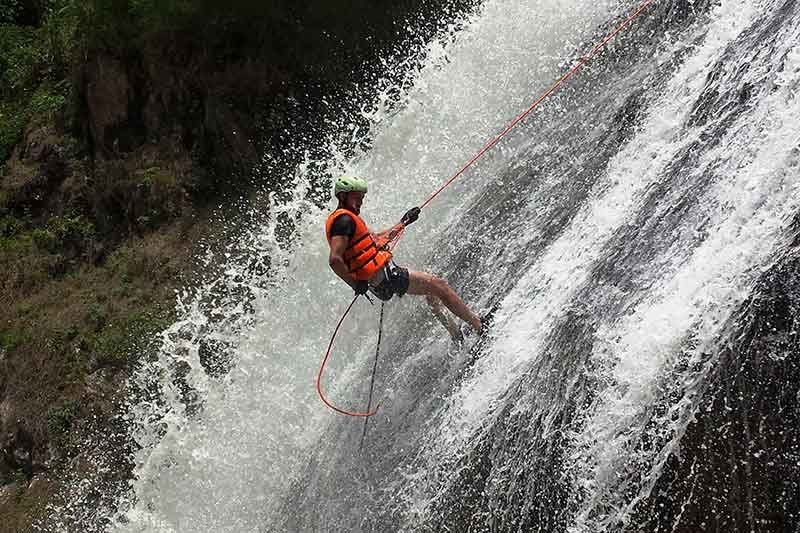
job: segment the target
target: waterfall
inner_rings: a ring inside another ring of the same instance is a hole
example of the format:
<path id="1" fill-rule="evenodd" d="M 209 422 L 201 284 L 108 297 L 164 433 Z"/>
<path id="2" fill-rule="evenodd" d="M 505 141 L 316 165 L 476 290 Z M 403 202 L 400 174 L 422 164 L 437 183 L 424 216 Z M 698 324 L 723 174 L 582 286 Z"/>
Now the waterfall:
<path id="1" fill-rule="evenodd" d="M 389 305 L 375 388 L 382 409 L 370 421 L 363 452 L 358 451 L 363 421 L 332 414 L 316 399 L 313 380 L 332 330 L 353 292 L 328 269 L 323 224 L 334 202 L 322 209 L 310 199 L 322 176 L 351 172 L 370 180 L 361 215 L 376 229 L 394 224 L 406 209 L 418 204 L 637 5 L 612 1 L 488 0 L 462 28 L 428 42 L 398 99 L 376 94 L 377 106 L 363 109 L 372 129 L 330 142 L 327 159 L 304 162 L 291 178 L 291 195 L 270 195 L 249 206 L 258 222 L 236 237 L 229 254 L 209 251 L 208 263 L 222 263 L 221 271 L 179 295 L 179 320 L 164 332 L 161 353 L 134 378 L 140 393 L 130 409 L 134 437 L 140 445 L 131 495 L 116 518 L 118 531 L 567 531 L 572 532 L 694 530 L 748 522 L 754 530 L 787 530 L 799 523 L 797 490 L 778 496 L 779 518 L 750 492 L 740 519 L 700 521 L 704 478 L 670 492 L 677 459 L 710 402 L 765 279 L 792 251 L 800 202 L 800 5 L 790 0 L 656 1 L 637 22 L 423 212 L 395 252 L 398 264 L 440 275 L 479 312 L 496 307 L 493 327 L 472 351 L 454 346 L 419 297 L 395 298 Z M 377 308 L 359 300 L 338 339 L 325 380 L 326 390 L 339 404 L 365 407 L 377 326 Z M 752 437 L 743 461 L 757 464 L 764 447 Z M 794 338 L 776 359 L 798 357 Z M 796 487 L 799 466 L 781 475 Z M 768 514 L 782 528 L 756 525 Z"/>

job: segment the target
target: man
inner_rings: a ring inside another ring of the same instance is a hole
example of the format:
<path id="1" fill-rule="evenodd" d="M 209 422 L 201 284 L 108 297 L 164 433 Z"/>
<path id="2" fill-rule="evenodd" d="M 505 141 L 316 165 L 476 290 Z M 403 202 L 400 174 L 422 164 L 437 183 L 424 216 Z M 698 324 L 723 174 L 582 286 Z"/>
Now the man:
<path id="1" fill-rule="evenodd" d="M 410 271 L 395 264 L 390 251 L 383 246 L 391 237 L 390 232 L 372 234 L 359 215 L 364 196 L 367 191 L 367 181 L 356 177 L 342 176 L 335 181 L 334 195 L 338 200 L 338 207 L 328 218 L 326 224 L 326 235 L 330 248 L 329 265 L 336 274 L 353 288 L 356 294 L 362 295 L 369 291 L 382 300 L 389 300 L 395 294 L 401 297 L 405 294 L 424 295 L 436 316 L 449 331 L 455 341 L 463 339 L 460 330 L 443 312 L 442 303 L 454 314 L 470 325 L 477 332 L 482 332 L 481 318 L 470 310 L 459 296 L 453 291 L 445 280 L 424 272 Z M 401 225 L 406 226 L 414 222 L 419 214 L 419 208 L 414 208 L 404 215 Z"/>

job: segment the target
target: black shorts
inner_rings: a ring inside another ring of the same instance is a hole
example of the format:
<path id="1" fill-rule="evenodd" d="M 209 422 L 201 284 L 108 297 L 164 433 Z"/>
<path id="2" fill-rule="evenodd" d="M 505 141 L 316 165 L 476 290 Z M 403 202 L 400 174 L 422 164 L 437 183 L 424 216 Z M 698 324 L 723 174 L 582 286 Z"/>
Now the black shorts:
<path id="1" fill-rule="evenodd" d="M 408 269 L 398 266 L 391 259 L 382 269 L 381 273 L 377 276 L 378 280 L 377 285 L 370 284 L 370 291 L 381 300 L 386 301 L 390 300 L 395 294 L 401 298 L 406 293 L 409 287 L 409 273 Z"/>

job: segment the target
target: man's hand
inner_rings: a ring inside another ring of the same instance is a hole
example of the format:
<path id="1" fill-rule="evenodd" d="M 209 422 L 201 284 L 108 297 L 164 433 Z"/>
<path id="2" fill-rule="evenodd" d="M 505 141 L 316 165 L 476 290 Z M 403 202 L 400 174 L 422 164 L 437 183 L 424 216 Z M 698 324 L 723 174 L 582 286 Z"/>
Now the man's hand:
<path id="1" fill-rule="evenodd" d="M 403 216 L 401 222 L 404 226 L 408 226 L 412 223 L 418 219 L 420 212 L 420 207 L 414 207 L 406 212 Z"/>
<path id="2" fill-rule="evenodd" d="M 369 286 L 368 282 L 364 280 L 358 280 L 353 287 L 356 295 L 364 295 L 367 293 Z"/>

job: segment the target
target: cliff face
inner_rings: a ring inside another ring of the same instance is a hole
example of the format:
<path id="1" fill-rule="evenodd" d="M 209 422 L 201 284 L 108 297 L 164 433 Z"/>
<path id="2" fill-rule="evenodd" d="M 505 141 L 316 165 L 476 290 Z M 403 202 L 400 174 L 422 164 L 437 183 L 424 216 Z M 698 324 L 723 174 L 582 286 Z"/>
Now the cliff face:
<path id="1" fill-rule="evenodd" d="M 796 318 L 800 315 L 800 216 L 793 223 L 794 242 L 759 279 L 751 297 L 740 307 L 731 325 L 731 338 L 714 370 L 705 399 L 682 440 L 681 453 L 670 456 L 665 473 L 658 479 L 649 498 L 637 506 L 637 522 L 652 530 L 693 531 L 705 530 L 726 531 L 790 531 L 800 520 L 800 492 L 797 481 L 800 477 L 800 425 L 798 419 L 800 365 L 797 356 L 800 351 Z"/>
<path id="2" fill-rule="evenodd" d="M 437 2 L 416 0 L 386 4 L 364 1 L 258 2 L 135 2 L 128 0 L 3 0 L 0 4 L 0 266 L 3 272 L 0 290 L 0 426 L 0 530 L 23 531 L 47 524 L 46 505 L 54 503 L 71 478 L 94 478 L 99 502 L 124 488 L 131 466 L 126 458 L 99 467 L 92 458 L 112 452 L 117 459 L 127 457 L 130 446 L 121 420 L 123 384 L 138 359 L 148 354 L 151 335 L 170 320 L 173 292 L 191 273 L 196 243 L 211 236 L 210 210 L 256 188 L 271 190 L 275 184 L 254 178 L 252 170 L 268 152 L 279 168 L 289 168 L 303 150 L 314 150 L 325 131 L 322 123 L 333 114 L 346 114 L 366 92 L 379 58 L 391 57 L 413 38 L 425 38 L 450 16 L 475 4 L 470 1 Z M 76 514 L 83 531 L 102 526 Z"/>

